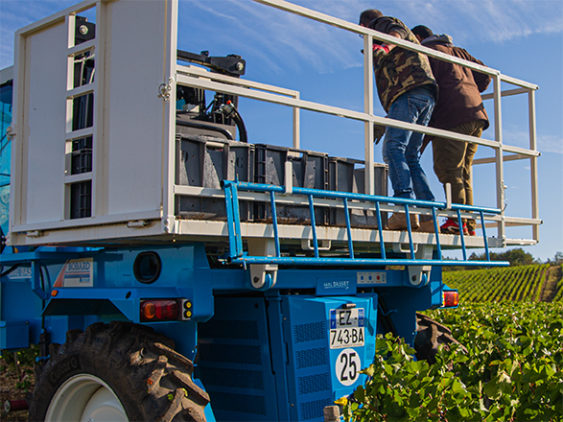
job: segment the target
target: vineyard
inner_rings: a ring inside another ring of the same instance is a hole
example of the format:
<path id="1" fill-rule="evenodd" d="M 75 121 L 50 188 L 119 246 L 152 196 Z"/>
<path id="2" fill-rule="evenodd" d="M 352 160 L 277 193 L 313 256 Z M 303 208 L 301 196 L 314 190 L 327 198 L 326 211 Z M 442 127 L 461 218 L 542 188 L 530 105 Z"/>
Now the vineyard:
<path id="1" fill-rule="evenodd" d="M 547 302 L 563 300 L 563 296 L 561 276 L 561 266 L 551 266 L 547 264 L 535 264 L 512 267 L 448 272 L 444 272 L 444 281 L 448 286 L 459 290 L 462 303 L 507 302 L 536 302 L 543 301 Z"/>
<path id="2" fill-rule="evenodd" d="M 427 315 L 450 328 L 454 337 L 466 347 L 466 352 L 454 344 L 439 350 L 435 364 L 413 358 L 414 351 L 393 335 L 379 336 L 376 345 L 377 351 L 374 363 L 364 370 L 369 377 L 365 385 L 358 388 L 352 397 L 343 398 L 338 402 L 343 405 L 347 419 L 358 422 L 427 420 L 446 421 L 563 421 L 563 266 L 551 266 L 547 263 L 504 268 L 445 272 L 444 281 L 448 286 L 459 290 L 462 304 L 459 308 L 428 311 Z"/>
<path id="3" fill-rule="evenodd" d="M 440 349 L 433 365 L 423 360 L 415 360 L 411 349 L 401 340 L 390 335 L 379 336 L 376 344 L 377 352 L 373 364 L 363 371 L 371 377 L 364 386 L 357 389 L 353 396 L 340 400 L 350 420 L 364 422 L 387 421 L 562 421 L 563 414 L 563 303 L 505 303 L 468 305 L 455 309 L 429 311 L 431 317 L 450 327 L 454 336 L 467 348 L 464 353 L 458 345 Z"/>

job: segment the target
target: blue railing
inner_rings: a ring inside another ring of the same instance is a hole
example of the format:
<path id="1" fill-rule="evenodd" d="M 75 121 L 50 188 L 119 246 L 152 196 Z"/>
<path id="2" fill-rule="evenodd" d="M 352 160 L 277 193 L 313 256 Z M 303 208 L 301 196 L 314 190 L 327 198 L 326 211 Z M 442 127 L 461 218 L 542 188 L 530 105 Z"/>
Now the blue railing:
<path id="1" fill-rule="evenodd" d="M 277 264 L 318 266 L 322 265 L 357 266 L 380 265 L 405 265 L 434 266 L 438 265 L 461 266 L 506 266 L 510 263 L 503 261 L 491 261 L 485 227 L 485 214 L 501 214 L 499 209 L 457 204 L 451 204 L 448 209 L 456 211 L 459 227 L 463 227 L 461 211 L 479 214 L 486 260 L 468 260 L 464 232 L 460 230 L 461 245 L 463 260 L 447 260 L 443 259 L 438 226 L 437 210 L 445 210 L 448 205 L 444 202 L 416 200 L 383 196 L 295 187 L 291 188 L 291 194 L 307 197 L 308 202 L 314 257 L 290 256 L 281 256 L 281 250 L 276 205 L 276 194 L 287 194 L 286 188 L 282 186 L 233 181 L 224 181 L 223 186 L 225 193 L 226 208 L 229 238 L 229 261 L 234 263 L 249 264 Z M 250 256 L 243 248 L 239 208 L 239 191 L 261 192 L 269 195 L 275 248 L 275 256 Z M 342 200 L 345 217 L 348 249 L 348 256 L 342 257 L 320 256 L 316 225 L 314 198 L 337 199 Z M 349 209 L 349 200 L 373 202 L 376 215 L 379 240 L 380 258 L 355 258 Z M 409 246 L 408 258 L 387 258 L 384 237 L 380 203 L 391 203 L 403 206 L 406 217 Z M 416 259 L 415 254 L 415 246 L 410 219 L 410 206 L 431 209 L 435 235 L 437 259 Z"/>

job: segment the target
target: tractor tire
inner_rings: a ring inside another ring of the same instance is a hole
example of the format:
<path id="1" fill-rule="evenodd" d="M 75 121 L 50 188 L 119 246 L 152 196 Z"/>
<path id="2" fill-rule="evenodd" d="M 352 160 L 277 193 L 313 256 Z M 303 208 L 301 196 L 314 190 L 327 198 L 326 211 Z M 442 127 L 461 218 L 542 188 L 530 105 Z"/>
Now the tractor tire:
<path id="1" fill-rule="evenodd" d="M 465 354 L 468 350 L 458 341 L 453 336 L 450 329 L 425 315 L 417 313 L 417 333 L 415 339 L 414 345 L 416 353 L 416 358 L 419 360 L 426 360 L 431 364 L 435 363 L 435 356 L 440 346 L 442 345 L 448 348 L 452 344 L 456 344 L 460 345 Z"/>
<path id="2" fill-rule="evenodd" d="M 109 324 L 97 323 L 89 326 L 85 332 L 69 331 L 64 345 L 51 345 L 49 361 L 45 364 L 37 381 L 29 411 L 29 421 L 74 421 L 85 420 L 140 421 L 182 421 L 205 422 L 204 409 L 209 401 L 209 395 L 192 381 L 193 363 L 173 350 L 173 341 L 156 333 L 150 328 L 125 322 L 113 322 Z"/>

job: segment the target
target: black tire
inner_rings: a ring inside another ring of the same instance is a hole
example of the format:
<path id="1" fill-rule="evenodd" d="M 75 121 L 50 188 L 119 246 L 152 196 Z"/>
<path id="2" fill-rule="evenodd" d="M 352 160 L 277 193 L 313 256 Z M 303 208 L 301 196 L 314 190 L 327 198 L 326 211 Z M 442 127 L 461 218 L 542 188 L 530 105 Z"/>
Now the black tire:
<path id="1" fill-rule="evenodd" d="M 435 363 L 435 356 L 440 346 L 442 345 L 448 348 L 452 344 L 457 344 L 461 346 L 462 349 L 466 354 L 467 350 L 463 345 L 453 337 L 450 329 L 425 315 L 417 313 L 417 332 L 414 344 L 416 352 L 416 358 L 419 360 L 426 360 L 431 364 Z"/>
<path id="2" fill-rule="evenodd" d="M 205 422 L 204 408 L 209 401 L 209 395 L 192 381 L 193 363 L 173 350 L 173 341 L 156 333 L 151 328 L 124 322 L 112 322 L 111 324 L 97 323 L 89 326 L 85 332 L 69 331 L 64 346 L 52 345 L 50 352 L 51 358 L 42 369 L 36 384 L 29 412 L 29 421 L 43 421 L 50 405 L 59 387 L 70 378 L 77 375 L 93 375 L 106 383 L 117 397 L 130 421 L 186 421 Z"/>

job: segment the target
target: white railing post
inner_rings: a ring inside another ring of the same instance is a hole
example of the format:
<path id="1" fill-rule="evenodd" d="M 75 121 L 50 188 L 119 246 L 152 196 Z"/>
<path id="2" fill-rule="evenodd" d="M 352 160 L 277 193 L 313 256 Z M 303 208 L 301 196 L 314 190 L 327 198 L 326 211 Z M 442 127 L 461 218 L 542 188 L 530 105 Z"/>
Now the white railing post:
<path id="1" fill-rule="evenodd" d="M 300 149 L 300 108 L 297 107 L 293 107 L 293 147 L 296 149 Z M 299 92 L 296 92 L 293 97 L 294 98 L 298 100 L 300 99 L 300 95 Z"/>
<path id="2" fill-rule="evenodd" d="M 495 147 L 496 168 L 497 190 L 497 208 L 501 209 L 500 220 L 498 223 L 498 237 L 503 247 L 506 239 L 504 214 L 505 206 L 505 190 L 503 164 L 503 149 L 502 126 L 501 99 L 501 78 L 499 74 L 495 75 L 493 75 L 494 89 L 494 109 L 495 131 L 495 139 L 499 145 Z"/>
<path id="3" fill-rule="evenodd" d="M 533 219 L 539 219 L 538 187 L 537 172 L 537 156 L 530 157 L 531 171 L 531 215 Z M 528 90 L 529 121 L 530 149 L 535 151 L 537 147 L 536 142 L 536 128 L 535 105 L 535 93 L 533 89 Z M 539 240 L 539 226 L 535 223 L 532 227 L 533 238 L 537 243 Z"/>
<path id="4" fill-rule="evenodd" d="M 364 112 L 372 117 L 374 112 L 373 99 L 374 89 L 373 78 L 374 80 L 373 63 L 373 41 L 372 37 L 368 35 L 364 35 Z M 375 195 L 374 178 L 374 140 L 373 123 L 370 121 L 365 121 L 365 131 L 365 194 Z"/>

